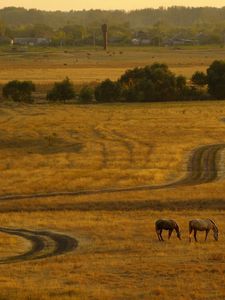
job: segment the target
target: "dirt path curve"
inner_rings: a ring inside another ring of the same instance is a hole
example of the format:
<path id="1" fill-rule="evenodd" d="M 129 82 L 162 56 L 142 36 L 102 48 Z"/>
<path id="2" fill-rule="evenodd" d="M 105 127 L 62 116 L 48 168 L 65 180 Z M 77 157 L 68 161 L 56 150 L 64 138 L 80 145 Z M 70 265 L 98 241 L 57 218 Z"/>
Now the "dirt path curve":
<path id="1" fill-rule="evenodd" d="M 215 181 L 218 177 L 218 172 L 217 167 L 219 159 L 219 155 L 221 151 L 225 149 L 225 144 L 216 144 L 210 145 L 202 146 L 194 150 L 191 154 L 187 168 L 187 172 L 186 176 L 182 179 L 173 182 L 160 185 L 146 185 L 123 188 L 118 188 L 114 187 L 102 189 L 81 190 L 73 191 L 52 192 L 48 192 L 29 194 L 16 194 L 4 195 L 0 196 L 0 200 L 15 200 L 28 199 L 41 198 L 63 196 L 72 196 L 91 195 L 107 193 L 125 192 L 134 191 L 155 190 L 157 189 L 172 188 L 180 186 L 189 186 L 198 185 Z"/>
<path id="2" fill-rule="evenodd" d="M 49 258 L 49 257 L 61 255 L 74 250 L 78 246 L 78 242 L 73 238 L 69 236 L 62 234 L 52 232 L 48 231 L 34 231 L 22 229 L 16 229 L 6 228 L 0 227 L 0 232 L 21 237 L 27 240 L 32 244 L 31 249 L 24 253 L 20 255 L 9 257 L 4 258 L 0 259 L 0 264 L 5 264 L 26 261 L 31 260 L 35 260 L 45 258 Z"/>
<path id="3" fill-rule="evenodd" d="M 225 149 L 225 144 L 216 144 L 214 145 L 209 145 L 200 147 L 194 150 L 190 156 L 187 168 L 187 173 L 184 178 L 171 183 L 168 183 L 163 185 L 147 186 L 149 185 L 124 188 L 112 188 L 96 190 L 88 190 L 69 192 L 61 192 L 43 193 L 24 195 L 6 195 L 0 196 L 0 200 L 14 200 L 38 198 L 61 196 L 67 196 L 86 195 L 119 192 L 137 191 L 158 189 L 179 187 L 180 186 L 190 186 L 213 182 L 218 178 L 218 171 L 217 167 L 218 165 L 220 152 Z M 41 259 L 64 254 L 73 250 L 78 246 L 78 242 L 73 238 L 69 236 L 48 231 L 34 231 L 22 229 L 13 229 L 0 227 L 0 231 L 7 234 L 19 236 L 29 241 L 33 247 L 26 252 L 19 255 L 0 259 L 0 264 L 5 264 L 24 261 Z"/>

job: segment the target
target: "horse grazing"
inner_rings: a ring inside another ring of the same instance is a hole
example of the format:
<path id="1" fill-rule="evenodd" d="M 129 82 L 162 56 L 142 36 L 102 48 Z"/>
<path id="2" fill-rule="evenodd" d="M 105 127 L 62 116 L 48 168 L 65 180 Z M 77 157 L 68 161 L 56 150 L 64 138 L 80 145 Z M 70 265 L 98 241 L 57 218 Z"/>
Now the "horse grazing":
<path id="1" fill-rule="evenodd" d="M 174 220 L 160 219 L 155 222 L 155 227 L 156 233 L 158 237 L 159 241 L 164 241 L 162 236 L 162 232 L 163 230 L 167 230 L 168 232 L 168 238 L 169 240 L 172 234 L 173 230 L 175 230 L 177 234 L 177 236 L 181 241 L 181 236 L 180 232 L 179 227 L 175 221 Z"/>
<path id="2" fill-rule="evenodd" d="M 191 242 L 192 231 L 194 231 L 194 238 L 197 243 L 197 231 L 205 231 L 206 233 L 205 238 L 205 242 L 207 239 L 207 237 L 210 230 L 213 230 L 214 234 L 214 238 L 217 242 L 218 240 L 218 229 L 215 223 L 210 219 L 204 219 L 206 220 L 198 219 L 194 219 L 196 220 L 191 220 L 189 223 L 189 242 Z"/>

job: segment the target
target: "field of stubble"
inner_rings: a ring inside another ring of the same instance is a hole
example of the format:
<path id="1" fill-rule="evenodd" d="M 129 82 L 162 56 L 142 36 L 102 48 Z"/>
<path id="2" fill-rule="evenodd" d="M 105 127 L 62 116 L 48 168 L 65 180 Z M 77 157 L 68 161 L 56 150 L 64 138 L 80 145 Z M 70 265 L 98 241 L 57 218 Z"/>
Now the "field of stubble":
<path id="1" fill-rule="evenodd" d="M 166 63 L 177 74 L 182 74 L 189 78 L 196 70 L 203 71 L 211 64 L 213 60 L 224 59 L 225 49 L 211 46 L 211 47 L 156 48 L 148 47 L 120 47 L 122 48 L 112 47 L 106 52 L 99 48 L 95 49 L 87 48 L 45 48 L 19 48 L 13 51 L 9 48 L 0 48 L 0 62 L 1 66 L 0 73 L 0 85 L 13 79 L 24 80 L 31 80 L 42 87 L 63 79 L 67 76 L 77 84 L 81 84 L 85 82 L 98 82 L 108 78 L 115 80 L 127 69 L 139 66 L 143 66 L 157 62 Z"/>
<path id="2" fill-rule="evenodd" d="M 192 102 L 186 103 L 92 105 L 83 106 L 61 105 L 0 105 L 0 202 L 0 299 L 170 299 L 225 299 L 225 226 L 224 211 L 225 153 L 223 149 L 225 141 L 225 107 L 223 102 Z M 214 219 L 219 228 L 219 242 L 214 242 L 211 234 L 208 243 L 203 242 L 204 234 L 199 234 L 199 243 L 188 243 L 188 220 L 198 217 Z M 180 225 L 182 233 L 182 242 L 173 235 L 169 242 L 159 243 L 153 229 L 155 220 L 163 217 L 175 218 Z"/>

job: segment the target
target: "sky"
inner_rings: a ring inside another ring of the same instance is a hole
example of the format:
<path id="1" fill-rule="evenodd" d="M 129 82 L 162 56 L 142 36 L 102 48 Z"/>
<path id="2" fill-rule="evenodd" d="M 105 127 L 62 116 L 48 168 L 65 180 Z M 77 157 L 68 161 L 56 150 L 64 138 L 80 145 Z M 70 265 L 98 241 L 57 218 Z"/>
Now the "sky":
<path id="1" fill-rule="evenodd" d="M 11 6 L 30 8 L 35 8 L 45 10 L 61 10 L 66 11 L 71 10 L 94 9 L 124 9 L 128 10 L 153 7 L 157 8 L 160 6 L 168 7 L 173 5 L 180 6 L 208 6 L 221 7 L 225 6 L 225 0 L 188 0 L 150 0 L 88 0 L 82 0 L 84 1 L 76 0 L 0 0 L 0 8 Z"/>

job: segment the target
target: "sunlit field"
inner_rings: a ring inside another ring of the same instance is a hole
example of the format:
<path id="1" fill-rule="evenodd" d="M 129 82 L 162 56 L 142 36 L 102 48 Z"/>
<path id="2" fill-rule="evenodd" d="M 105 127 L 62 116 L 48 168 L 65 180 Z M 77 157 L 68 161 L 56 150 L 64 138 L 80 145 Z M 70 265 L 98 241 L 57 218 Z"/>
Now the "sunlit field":
<path id="1" fill-rule="evenodd" d="M 211 181 L 201 184 L 193 182 L 186 185 L 173 185 L 166 187 L 167 183 L 177 183 L 189 173 L 188 162 L 190 158 L 201 145 L 225 144 L 225 102 L 207 102 L 95 105 L 27 105 L 1 104 L 0 109 L 0 197 L 9 195 L 11 200 L 1 200 L 0 213 L 0 221 L 1 227 L 12 229 L 50 232 L 64 234 L 75 239 L 78 243 L 74 249 L 61 255 L 51 255 L 43 259 L 23 257 L 14 262 L 9 258 L 20 255 L 34 248 L 32 241 L 21 236 L 0 233 L 0 299 L 157 299 L 225 299 L 225 222 L 224 215 L 225 203 L 224 192 L 225 150 L 221 149 L 215 157 L 209 152 L 208 161 L 215 159 L 216 176 Z M 217 223 L 219 230 L 219 241 L 215 243 L 211 232 L 208 241 L 204 243 L 204 233 L 198 233 L 199 243 L 188 243 L 188 221 L 194 218 L 211 218 Z M 171 240 L 164 243 L 159 242 L 155 233 L 154 225 L 155 219 L 164 218 L 175 218 L 180 226 L 182 237 L 180 242 L 173 233 Z M 57 192 L 74 192 L 92 190 L 89 194 L 85 194 L 57 196 Z M 119 191 L 115 189 L 146 186 L 143 190 Z M 55 247 L 46 237 L 44 251 Z M 23 194 L 35 196 L 33 198 L 17 199 L 12 197 Z M 97 193 L 111 187 L 115 192 Z M 34 195 L 39 193 L 47 194 L 39 198 Z M 155 189 L 147 188 L 157 185 Z"/>
<path id="2" fill-rule="evenodd" d="M 16 79 L 23 80 L 31 80 L 38 84 L 47 84 L 64 79 L 67 75 L 73 82 L 80 84 L 86 82 L 97 82 L 109 78 L 114 80 L 118 78 L 126 69 L 138 66 L 143 66 L 157 62 L 163 62 L 168 64 L 175 73 L 184 75 L 189 78 L 196 70 L 205 71 L 207 67 L 211 64 L 213 60 L 224 58 L 225 52 L 224 48 L 206 47 L 177 47 L 173 48 L 131 47 L 120 47 L 122 48 L 112 47 L 106 52 L 98 48 L 57 48 L 20 48 L 13 49 L 9 48 L 2 48 L 0 51 L 0 62 L 1 66 L 0 73 L 0 83 L 4 83 L 10 80 Z"/>

